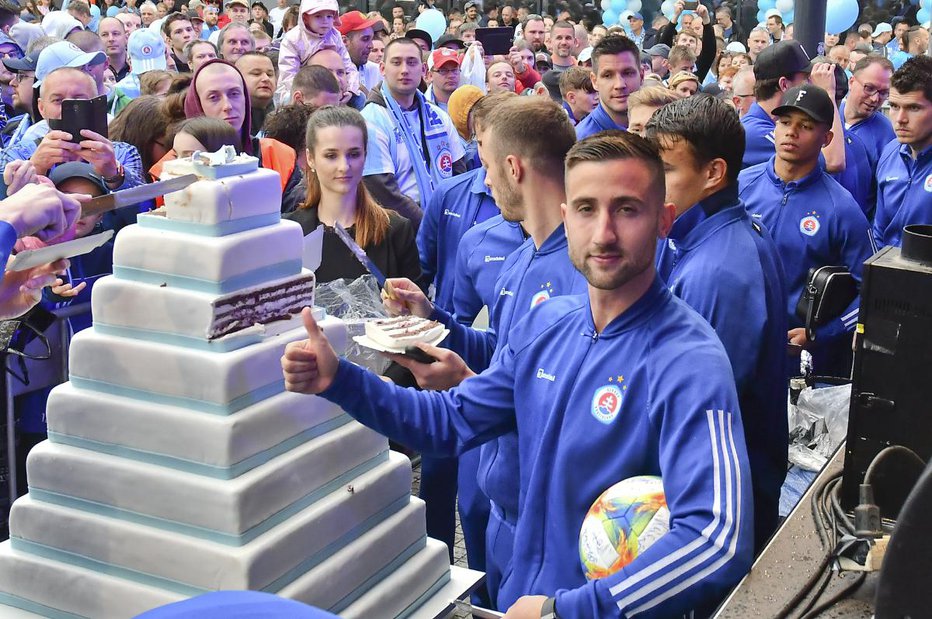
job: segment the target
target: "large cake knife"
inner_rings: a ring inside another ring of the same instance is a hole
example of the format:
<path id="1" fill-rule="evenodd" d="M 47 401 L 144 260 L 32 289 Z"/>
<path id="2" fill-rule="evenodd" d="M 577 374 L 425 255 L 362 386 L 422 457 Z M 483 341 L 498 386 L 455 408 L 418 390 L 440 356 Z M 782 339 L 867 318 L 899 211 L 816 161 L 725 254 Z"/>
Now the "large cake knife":
<path id="1" fill-rule="evenodd" d="M 81 217 L 87 217 L 130 206 L 165 195 L 185 188 L 198 180 L 197 175 L 189 174 L 162 181 L 141 185 L 94 198 L 82 204 Z"/>
<path id="2" fill-rule="evenodd" d="M 334 230 L 339 239 L 346 245 L 354 256 L 375 279 L 388 297 L 394 299 L 394 292 L 391 283 L 387 280 L 385 276 L 372 261 L 365 252 L 346 231 L 339 222 L 335 222 Z"/>

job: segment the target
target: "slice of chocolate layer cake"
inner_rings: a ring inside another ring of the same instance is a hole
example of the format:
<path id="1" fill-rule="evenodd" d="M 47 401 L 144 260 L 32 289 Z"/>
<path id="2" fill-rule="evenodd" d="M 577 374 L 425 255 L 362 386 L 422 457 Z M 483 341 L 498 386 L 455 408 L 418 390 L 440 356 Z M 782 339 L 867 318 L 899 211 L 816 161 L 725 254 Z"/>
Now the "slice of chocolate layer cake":
<path id="1" fill-rule="evenodd" d="M 378 345 L 397 350 L 402 350 L 419 342 L 431 343 L 443 332 L 444 328 L 441 323 L 414 316 L 400 316 L 394 318 L 374 320 L 366 323 L 365 328 L 367 337 Z"/>
<path id="2" fill-rule="evenodd" d="M 266 324 L 279 320 L 286 320 L 299 313 L 305 307 L 314 307 L 315 277 L 313 272 L 306 272 L 301 275 L 278 280 L 271 283 L 242 290 L 218 297 L 213 303 L 214 319 L 208 334 L 208 339 L 214 339 L 240 331 L 258 324 Z"/>

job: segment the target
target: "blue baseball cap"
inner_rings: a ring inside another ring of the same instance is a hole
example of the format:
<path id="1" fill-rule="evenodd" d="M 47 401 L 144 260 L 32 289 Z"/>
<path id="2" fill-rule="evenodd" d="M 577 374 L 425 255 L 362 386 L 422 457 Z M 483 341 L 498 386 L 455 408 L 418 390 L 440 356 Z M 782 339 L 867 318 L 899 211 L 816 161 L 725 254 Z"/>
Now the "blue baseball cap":
<path id="1" fill-rule="evenodd" d="M 58 68 L 67 67 L 77 68 L 108 62 L 107 56 L 102 52 L 85 52 L 69 41 L 58 41 L 42 50 L 38 57 L 36 69 L 36 79 L 34 87 L 38 87 L 48 74 Z"/>
<path id="2" fill-rule="evenodd" d="M 643 21 L 644 18 L 643 18 L 642 14 L 638 12 L 635 12 L 631 14 L 626 18 L 629 20 L 635 19 Z"/>

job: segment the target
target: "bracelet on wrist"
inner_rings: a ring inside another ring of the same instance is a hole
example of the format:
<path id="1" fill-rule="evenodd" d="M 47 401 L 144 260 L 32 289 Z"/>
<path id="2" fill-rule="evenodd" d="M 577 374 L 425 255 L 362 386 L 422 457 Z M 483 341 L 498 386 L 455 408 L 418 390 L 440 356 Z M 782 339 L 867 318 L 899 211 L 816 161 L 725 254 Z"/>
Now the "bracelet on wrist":
<path id="1" fill-rule="evenodd" d="M 103 178 L 104 182 L 109 185 L 122 185 L 125 180 L 125 171 L 123 165 L 118 162 L 117 165 L 117 172 L 114 176 L 108 177 Z"/>

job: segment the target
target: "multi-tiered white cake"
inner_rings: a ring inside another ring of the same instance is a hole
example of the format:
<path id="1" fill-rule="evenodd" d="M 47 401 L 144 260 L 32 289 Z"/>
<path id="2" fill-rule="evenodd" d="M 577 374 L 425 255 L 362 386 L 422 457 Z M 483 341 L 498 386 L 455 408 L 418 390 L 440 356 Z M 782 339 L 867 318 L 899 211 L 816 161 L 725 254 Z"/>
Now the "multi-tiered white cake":
<path id="1" fill-rule="evenodd" d="M 271 592 L 321 607 L 346 617 L 405 617 L 450 578 L 446 546 L 425 536 L 424 503 L 410 496 L 411 473 L 408 458 L 388 450 L 387 441 L 323 399 L 284 392 L 279 359 L 287 342 L 303 338 L 299 310 L 313 303 L 314 274 L 301 268 L 303 234 L 299 225 L 279 218 L 281 191 L 277 173 L 261 169 L 224 177 L 226 166 L 202 167 L 184 160 L 165 167 L 168 175 L 196 171 L 205 178 L 167 198 L 165 207 L 120 232 L 114 247 L 114 276 L 100 280 L 93 292 L 94 327 L 76 335 L 70 348 L 71 381 L 55 389 L 48 401 L 49 440 L 32 449 L 27 465 L 29 494 L 14 503 L 10 519 L 11 540 L 0 546 L 0 603 L 48 617 L 128 618 L 149 609 L 212 590 L 247 589 Z M 328 317 L 320 324 L 338 351 L 345 345 L 346 333 L 341 321 Z"/>

